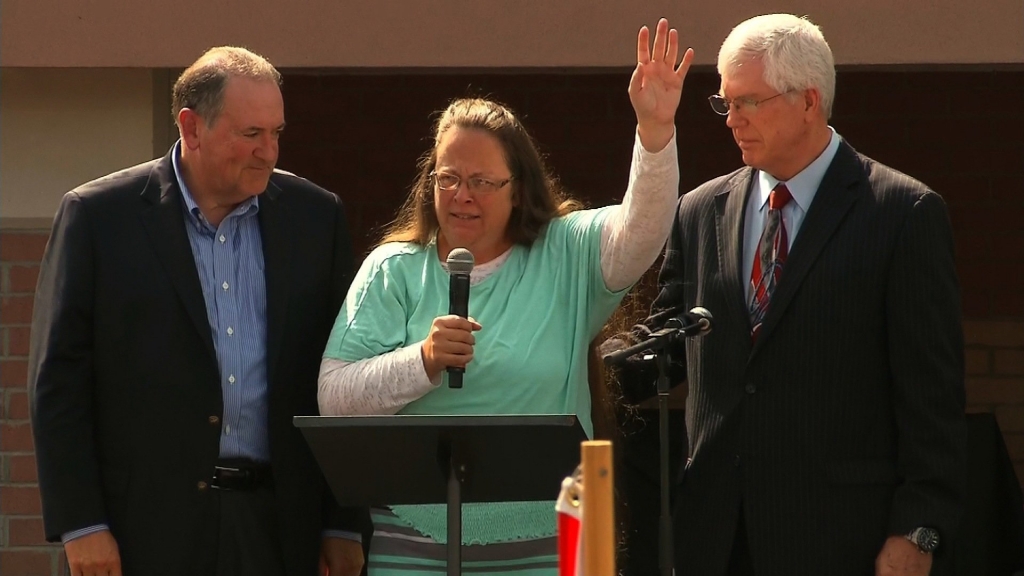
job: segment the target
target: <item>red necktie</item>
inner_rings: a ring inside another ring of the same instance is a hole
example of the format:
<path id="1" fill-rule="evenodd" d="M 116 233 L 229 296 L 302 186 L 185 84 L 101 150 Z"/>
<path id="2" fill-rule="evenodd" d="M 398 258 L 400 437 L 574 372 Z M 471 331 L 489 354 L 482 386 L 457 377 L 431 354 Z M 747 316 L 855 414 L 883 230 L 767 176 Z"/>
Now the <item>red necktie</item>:
<path id="1" fill-rule="evenodd" d="M 779 183 L 770 193 L 768 203 L 769 207 L 764 227 L 755 256 L 750 277 L 751 295 L 749 310 L 752 328 L 751 337 L 756 341 L 759 332 L 773 293 L 781 276 L 788 253 L 788 238 L 781 212 L 782 208 L 793 198 L 785 184 Z"/>

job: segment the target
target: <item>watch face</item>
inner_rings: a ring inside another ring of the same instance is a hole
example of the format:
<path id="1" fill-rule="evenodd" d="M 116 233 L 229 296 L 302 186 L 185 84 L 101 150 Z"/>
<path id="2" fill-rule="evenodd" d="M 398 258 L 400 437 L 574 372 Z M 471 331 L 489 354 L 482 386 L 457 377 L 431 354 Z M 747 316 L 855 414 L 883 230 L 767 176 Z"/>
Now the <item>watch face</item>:
<path id="1" fill-rule="evenodd" d="M 932 552 L 938 547 L 939 541 L 939 535 L 937 530 L 930 528 L 921 528 L 915 531 L 916 533 L 914 540 L 917 546 L 924 552 L 928 553 Z"/>

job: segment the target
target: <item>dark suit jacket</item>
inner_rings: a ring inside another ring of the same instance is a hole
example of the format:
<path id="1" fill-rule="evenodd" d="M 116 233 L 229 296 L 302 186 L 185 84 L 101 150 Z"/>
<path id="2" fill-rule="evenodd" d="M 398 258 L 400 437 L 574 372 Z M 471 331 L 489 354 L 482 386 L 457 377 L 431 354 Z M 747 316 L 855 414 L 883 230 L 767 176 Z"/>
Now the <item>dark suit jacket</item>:
<path id="1" fill-rule="evenodd" d="M 194 574 L 198 538 L 206 521 L 217 518 L 208 484 L 218 457 L 223 407 L 219 373 L 199 279 L 185 227 L 182 197 L 169 155 L 86 184 L 67 194 L 60 205 L 41 267 L 33 320 L 29 383 L 32 389 L 32 416 L 46 537 L 56 542 L 64 532 L 107 522 L 118 542 L 126 575 Z M 324 480 L 292 416 L 317 414 L 317 375 L 326 340 L 351 279 L 353 261 L 342 203 L 332 194 L 294 175 L 275 173 L 261 197 L 258 215 L 264 251 L 268 326 L 269 437 L 284 556 L 290 576 L 315 574 L 323 527 L 362 531 L 368 518 L 364 511 L 340 510 L 327 495 Z"/>
<path id="2" fill-rule="evenodd" d="M 690 457 L 681 474 L 675 506 L 676 567 L 683 573 L 721 575 L 726 567 L 741 505 L 757 575 L 873 574 L 873 562 L 887 536 L 906 533 L 918 526 L 938 527 L 947 542 L 953 537 L 963 490 L 966 453 L 962 325 L 950 227 L 944 201 L 921 183 L 857 153 L 844 141 L 827 172 L 795 240 L 756 344 L 752 344 L 744 288 L 750 273 L 741 269 L 745 204 L 752 188 L 754 171 L 748 167 L 709 182 L 682 197 L 660 276 L 660 291 L 647 324 L 657 329 L 673 311 L 702 305 L 715 315 L 713 332 L 688 342 L 678 356 L 676 380 L 688 379 L 687 424 Z"/>

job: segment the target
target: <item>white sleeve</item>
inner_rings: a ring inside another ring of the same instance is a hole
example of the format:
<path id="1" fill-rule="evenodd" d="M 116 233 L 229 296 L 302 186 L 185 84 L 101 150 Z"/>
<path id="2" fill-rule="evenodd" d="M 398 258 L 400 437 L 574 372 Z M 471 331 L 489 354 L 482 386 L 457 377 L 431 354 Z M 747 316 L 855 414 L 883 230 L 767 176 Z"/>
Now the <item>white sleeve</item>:
<path id="1" fill-rule="evenodd" d="M 654 153 L 644 150 L 637 133 L 635 140 L 629 182 L 622 204 L 614 207 L 603 223 L 601 243 L 601 268 L 606 285 L 610 291 L 622 290 L 635 283 L 654 262 L 660 254 L 670 233 L 675 216 L 675 208 L 678 198 L 679 174 L 675 133 L 664 149 Z"/>
<path id="2" fill-rule="evenodd" d="M 322 359 L 318 381 L 318 403 L 322 415 L 390 415 L 396 413 L 409 403 L 420 398 L 438 386 L 441 380 L 440 375 L 434 383 L 428 379 L 420 353 L 421 342 L 373 357 L 353 362 L 329 358 Z"/>

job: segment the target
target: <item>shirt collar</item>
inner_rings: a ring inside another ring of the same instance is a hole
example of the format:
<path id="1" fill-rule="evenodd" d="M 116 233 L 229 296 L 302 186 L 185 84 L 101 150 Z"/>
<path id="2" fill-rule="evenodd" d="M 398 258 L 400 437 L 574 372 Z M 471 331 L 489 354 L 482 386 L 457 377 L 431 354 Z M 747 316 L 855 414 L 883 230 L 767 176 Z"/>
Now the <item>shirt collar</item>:
<path id="1" fill-rule="evenodd" d="M 830 126 L 831 135 L 829 143 L 820 155 L 804 169 L 785 183 L 797 205 L 806 213 L 812 200 L 838 150 L 840 138 L 834 129 Z M 770 193 L 780 181 L 766 172 L 758 170 L 760 193 L 759 212 L 767 202 Z"/>
<path id="2" fill-rule="evenodd" d="M 182 142 L 180 138 L 173 147 L 171 156 L 174 173 L 185 203 L 186 211 L 201 223 L 206 223 L 206 219 L 202 214 L 191 192 L 185 182 L 181 168 L 181 150 Z M 251 208 L 256 208 L 253 212 L 258 211 L 258 197 L 254 196 L 243 202 L 232 211 L 232 215 L 237 214 L 241 215 L 248 214 Z"/>

